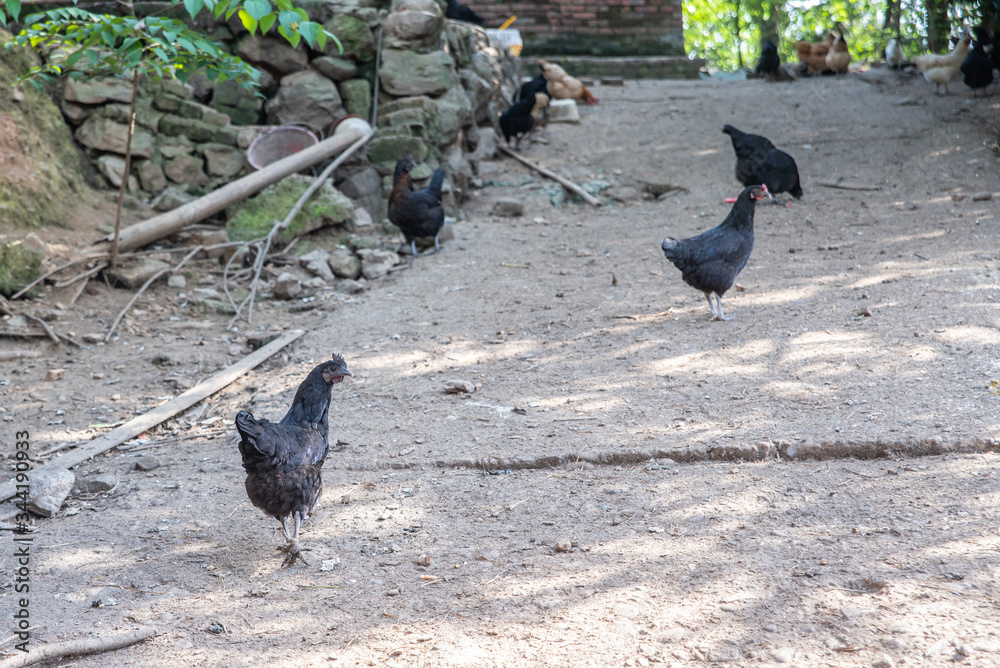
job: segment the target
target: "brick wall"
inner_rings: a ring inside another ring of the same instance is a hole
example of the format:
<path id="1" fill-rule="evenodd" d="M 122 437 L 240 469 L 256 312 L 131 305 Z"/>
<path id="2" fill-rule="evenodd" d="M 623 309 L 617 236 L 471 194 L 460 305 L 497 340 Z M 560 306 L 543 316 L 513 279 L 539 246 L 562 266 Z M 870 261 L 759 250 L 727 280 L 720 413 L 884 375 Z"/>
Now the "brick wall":
<path id="1" fill-rule="evenodd" d="M 470 7 L 487 19 L 486 27 L 497 27 L 511 15 L 519 17 L 512 27 L 519 29 L 524 41 L 524 55 L 570 55 L 613 56 L 684 55 L 682 0 L 503 0 L 493 3 L 488 0 L 466 0 Z"/>

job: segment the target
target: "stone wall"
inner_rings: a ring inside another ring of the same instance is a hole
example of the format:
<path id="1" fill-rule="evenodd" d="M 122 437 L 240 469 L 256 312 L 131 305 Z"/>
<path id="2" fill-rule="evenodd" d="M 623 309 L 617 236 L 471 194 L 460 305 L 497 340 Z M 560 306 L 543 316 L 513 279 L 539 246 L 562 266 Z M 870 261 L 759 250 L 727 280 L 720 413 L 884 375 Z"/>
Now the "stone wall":
<path id="1" fill-rule="evenodd" d="M 556 55 L 617 56 L 684 56 L 683 27 L 683 10 L 681 0 L 504 0 L 494 4 L 479 0 L 470 0 L 469 5 L 487 20 L 486 25 L 494 28 L 515 14 L 518 20 L 511 26 L 519 29 L 524 43 L 523 55 L 546 56 Z"/>
<path id="2" fill-rule="evenodd" d="M 490 44 L 483 31 L 444 20 L 443 3 L 433 0 L 394 0 L 389 7 L 380 6 L 378 0 L 315 1 L 305 4 L 313 19 L 321 22 L 340 39 L 345 51 L 339 54 L 331 39 L 325 53 L 288 45 L 281 37 L 249 35 L 236 26 L 223 24 L 196 26 L 230 51 L 257 67 L 263 74 L 260 97 L 230 82 L 216 85 L 197 74 L 186 85 L 174 80 L 144 83 L 139 97 L 128 188 L 134 196 L 153 199 L 155 208 L 166 211 L 251 171 L 245 152 L 255 137 L 273 125 L 301 125 L 327 137 L 335 123 L 351 113 L 371 119 L 378 27 L 384 29 L 376 133 L 364 154 L 351 160 L 333 175 L 338 188 L 377 220 L 384 216 L 388 181 L 396 162 L 409 152 L 419 164 L 415 178 L 442 165 L 447 171 L 446 188 L 461 197 L 478 161 L 496 153 L 491 131 L 479 132 L 478 125 L 492 127 L 491 102 L 514 67 L 512 60 Z M 60 107 L 77 140 L 110 186 L 119 187 L 123 177 L 130 80 L 106 79 L 82 82 L 66 80 Z"/>

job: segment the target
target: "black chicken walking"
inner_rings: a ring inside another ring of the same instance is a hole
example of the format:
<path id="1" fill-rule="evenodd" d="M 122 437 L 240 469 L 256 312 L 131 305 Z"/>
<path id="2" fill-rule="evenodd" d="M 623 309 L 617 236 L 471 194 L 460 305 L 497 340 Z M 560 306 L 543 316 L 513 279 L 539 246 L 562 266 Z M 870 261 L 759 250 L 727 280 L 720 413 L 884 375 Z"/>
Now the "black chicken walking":
<path id="1" fill-rule="evenodd" d="M 730 125 L 724 125 L 723 132 L 729 135 L 737 160 L 735 170 L 737 180 L 745 186 L 764 184 L 772 195 L 787 192 L 796 198 L 801 198 L 803 193 L 795 161 L 790 155 L 776 148 L 771 141 L 762 136 L 743 132 Z"/>
<path id="2" fill-rule="evenodd" d="M 297 389 L 291 407 L 279 423 L 273 423 L 266 419 L 258 419 L 246 411 L 240 411 L 234 420 L 241 439 L 239 448 L 246 473 L 245 487 L 252 504 L 280 521 L 286 544 L 280 549 L 287 553 L 283 566 L 291 566 L 298 558 L 308 565 L 302 555 L 298 542 L 300 525 L 303 519 L 311 513 L 322 492 L 321 469 L 329 450 L 328 433 L 328 417 L 332 386 L 342 381 L 345 376 L 352 376 L 342 355 L 334 354 L 332 359 L 315 367 Z"/>
<path id="3" fill-rule="evenodd" d="M 682 272 L 682 278 L 689 285 L 703 292 L 708 300 L 713 320 L 731 320 L 724 313 L 720 298 L 733 284 L 736 277 L 745 266 L 753 250 L 754 240 L 753 222 L 756 202 L 766 196 L 773 199 L 766 185 L 755 185 L 744 189 L 738 197 L 729 214 L 721 224 L 697 236 L 679 240 L 668 237 L 662 241 L 661 247 L 667 259 Z M 714 292 L 716 299 L 714 305 L 711 296 Z"/>
<path id="4" fill-rule="evenodd" d="M 416 165 L 411 156 L 408 155 L 397 163 L 394 174 L 394 184 L 388 201 L 388 219 L 399 228 L 410 245 L 413 258 L 417 255 L 415 239 L 424 237 L 434 236 L 435 254 L 440 251 L 439 234 L 444 225 L 445 213 L 442 201 L 442 189 L 445 173 L 442 168 L 438 168 L 433 172 L 429 185 L 422 190 L 413 190 L 410 172 Z"/>

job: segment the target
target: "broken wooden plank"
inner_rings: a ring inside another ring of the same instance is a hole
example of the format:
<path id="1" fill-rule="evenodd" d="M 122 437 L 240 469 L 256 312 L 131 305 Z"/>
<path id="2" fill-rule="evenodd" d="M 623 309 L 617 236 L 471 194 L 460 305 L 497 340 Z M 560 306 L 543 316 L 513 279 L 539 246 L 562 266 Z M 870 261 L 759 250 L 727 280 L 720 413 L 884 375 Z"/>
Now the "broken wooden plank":
<path id="1" fill-rule="evenodd" d="M 305 330 L 294 330 L 284 335 L 169 401 L 129 421 L 110 432 L 97 437 L 88 443 L 33 469 L 30 475 L 37 475 L 55 470 L 70 469 L 128 440 L 182 412 L 227 386 L 304 334 Z M 13 497 L 17 490 L 13 481 L 0 485 L 0 501 Z"/>
<path id="2" fill-rule="evenodd" d="M 585 201 L 593 206 L 598 207 L 602 205 L 603 201 L 586 192 L 580 186 L 557 174 L 521 156 L 505 146 L 498 145 L 499 150 L 512 157 L 546 177 L 556 181 L 569 190 L 578 195 Z"/>

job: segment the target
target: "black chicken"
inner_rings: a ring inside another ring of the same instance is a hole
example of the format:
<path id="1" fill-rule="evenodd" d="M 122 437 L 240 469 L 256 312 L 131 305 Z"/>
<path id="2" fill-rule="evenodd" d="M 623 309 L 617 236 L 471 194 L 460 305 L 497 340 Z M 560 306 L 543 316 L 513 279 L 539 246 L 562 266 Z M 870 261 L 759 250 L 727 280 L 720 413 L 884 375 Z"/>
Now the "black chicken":
<path id="1" fill-rule="evenodd" d="M 990 55 L 994 47 L 985 28 L 978 26 L 974 28 L 975 36 L 971 50 L 960 66 L 960 70 L 963 75 L 963 82 L 972 89 L 976 95 L 979 89 L 984 89 L 992 83 L 994 67 Z"/>
<path id="2" fill-rule="evenodd" d="M 530 90 L 525 92 L 519 100 L 502 113 L 499 122 L 502 132 L 508 146 L 513 137 L 515 141 L 515 150 L 519 148 L 519 141 L 534 128 L 534 121 L 531 112 L 536 102 L 536 93 Z"/>
<path id="3" fill-rule="evenodd" d="M 448 18 L 467 22 L 482 26 L 485 24 L 485 19 L 472 10 L 472 9 L 456 0 L 447 0 L 446 17 Z"/>
<path id="4" fill-rule="evenodd" d="M 291 566 L 298 558 L 308 565 L 302 556 L 298 541 L 300 525 L 303 519 L 310 514 L 322 492 L 321 470 L 328 452 L 328 415 L 332 385 L 339 383 L 347 376 L 352 376 L 342 355 L 334 354 L 332 359 L 315 367 L 297 389 L 291 407 L 279 423 L 273 423 L 266 419 L 257 419 L 248 411 L 240 411 L 235 418 L 235 424 L 241 438 L 239 448 L 247 475 L 245 485 L 249 498 L 254 505 L 281 522 L 286 544 L 280 549 L 287 553 L 283 566 Z"/>
<path id="5" fill-rule="evenodd" d="M 412 257 L 416 257 L 417 253 L 415 239 L 423 237 L 434 236 L 435 253 L 440 252 L 439 234 L 444 224 L 445 213 L 442 201 L 442 187 L 445 174 L 443 168 L 438 168 L 433 172 L 429 185 L 422 190 L 413 190 L 410 172 L 416 165 L 411 156 L 407 155 L 404 159 L 400 160 L 395 167 L 393 187 L 389 198 L 388 209 L 388 219 L 400 229 L 411 246 Z"/>
<path id="6" fill-rule="evenodd" d="M 723 132 L 730 135 L 733 148 L 737 158 L 735 172 L 737 180 L 745 186 L 764 184 L 772 194 L 787 192 L 799 199 L 803 194 L 795 161 L 791 156 L 775 147 L 769 140 L 762 136 L 744 133 L 728 124 L 723 127 Z"/>
<path id="7" fill-rule="evenodd" d="M 523 83 L 517 91 L 512 99 L 512 103 L 516 103 L 527 95 L 528 92 L 536 93 L 543 93 L 548 95 L 547 82 L 543 73 L 535 77 L 535 78 Z"/>
<path id="8" fill-rule="evenodd" d="M 660 244 L 667 259 L 679 269 L 685 282 L 705 294 L 714 320 L 731 320 L 724 313 L 720 298 L 733 284 L 736 277 L 745 266 L 753 249 L 754 241 L 753 223 L 756 201 L 771 196 L 766 185 L 754 185 L 744 189 L 738 197 L 729 214 L 721 224 L 697 236 L 679 240 L 668 237 Z M 717 309 L 710 296 L 713 292 L 716 296 Z"/>
<path id="9" fill-rule="evenodd" d="M 763 44 L 761 56 L 755 71 L 758 75 L 762 75 L 768 81 L 774 81 L 776 73 L 780 66 L 780 58 L 778 54 L 777 47 L 773 43 L 768 41 Z"/>

